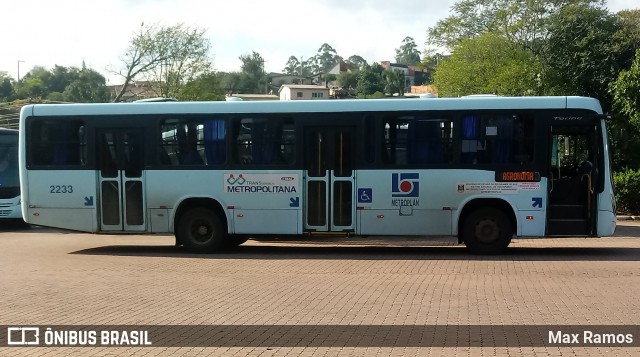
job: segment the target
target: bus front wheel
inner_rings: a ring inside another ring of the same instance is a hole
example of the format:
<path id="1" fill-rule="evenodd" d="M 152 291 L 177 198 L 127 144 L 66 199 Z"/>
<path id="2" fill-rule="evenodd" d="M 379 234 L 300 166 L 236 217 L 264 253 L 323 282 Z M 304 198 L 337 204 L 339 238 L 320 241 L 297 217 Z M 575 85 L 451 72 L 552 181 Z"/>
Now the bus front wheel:
<path id="1" fill-rule="evenodd" d="M 223 248 L 227 233 L 219 217 L 211 210 L 204 208 L 193 208 L 188 211 L 180 218 L 177 231 L 179 241 L 189 250 L 196 253 L 209 253 L 218 251 Z"/>
<path id="2" fill-rule="evenodd" d="M 464 221 L 462 229 L 462 235 L 463 241 L 468 249 L 473 253 L 478 254 L 498 254 L 504 252 L 510 243 L 514 232 L 510 221 L 505 213 L 501 210 L 489 207 L 476 210 L 469 214 Z"/>

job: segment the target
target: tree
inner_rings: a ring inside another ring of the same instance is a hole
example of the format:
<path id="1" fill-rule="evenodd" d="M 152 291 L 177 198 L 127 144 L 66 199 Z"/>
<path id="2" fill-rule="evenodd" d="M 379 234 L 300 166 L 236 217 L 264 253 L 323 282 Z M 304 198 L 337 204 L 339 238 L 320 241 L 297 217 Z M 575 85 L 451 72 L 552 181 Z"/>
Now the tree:
<path id="1" fill-rule="evenodd" d="M 209 57 L 210 43 L 205 37 L 205 31 L 197 28 L 191 28 L 181 24 L 170 26 L 147 26 L 143 24 L 140 29 L 133 37 L 126 52 L 121 58 L 123 69 L 115 73 L 119 75 L 124 79 L 124 83 L 120 90 L 114 98 L 114 102 L 123 101 L 123 96 L 131 82 L 135 80 L 141 80 L 154 81 L 159 88 L 160 94 L 170 96 L 180 92 L 182 86 L 199 75 L 211 71 L 211 61 Z"/>
<path id="2" fill-rule="evenodd" d="M 29 78 L 25 80 L 21 80 L 22 84 L 18 87 L 17 91 L 17 97 L 21 99 L 36 98 L 40 98 L 45 97 L 46 93 L 45 87 L 40 79 L 36 78 Z"/>
<path id="3" fill-rule="evenodd" d="M 540 94 L 540 85 L 538 80 L 540 67 L 538 62 L 529 53 L 514 46 L 505 39 L 496 34 L 488 33 L 477 38 L 463 40 L 455 49 L 448 60 L 441 62 L 434 76 L 434 83 L 442 96 L 460 96 L 472 94 L 489 93 L 504 95 L 531 95 Z"/>
<path id="4" fill-rule="evenodd" d="M 621 71 L 616 80 L 611 83 L 609 90 L 613 98 L 613 105 L 616 111 L 624 118 L 628 118 L 629 123 L 634 127 L 636 131 L 640 133 L 640 49 L 636 53 L 634 62 L 629 70 Z"/>
<path id="5" fill-rule="evenodd" d="M 14 91 L 13 86 L 13 78 L 9 77 L 8 73 L 4 71 L 0 71 L 0 100 L 8 101 L 11 96 L 12 96 Z"/>
<path id="6" fill-rule="evenodd" d="M 384 92 L 385 83 L 384 82 L 382 76 L 383 69 L 380 64 L 375 63 L 371 66 L 369 65 L 365 65 L 362 70 L 358 72 L 357 77 L 357 83 L 356 90 L 359 97 L 366 97 L 371 95 L 377 92 Z"/>
<path id="7" fill-rule="evenodd" d="M 265 61 L 259 53 L 252 51 L 252 55 L 242 55 L 238 58 L 242 61 L 241 69 L 242 77 L 241 93 L 266 93 L 267 77 L 264 68 L 264 63 Z"/>
<path id="8" fill-rule="evenodd" d="M 282 71 L 286 74 L 293 75 L 300 73 L 300 69 L 301 65 L 299 60 L 294 56 L 290 56 L 285 67 Z"/>
<path id="9" fill-rule="evenodd" d="M 612 97 L 613 111 L 613 119 L 610 123 L 609 128 L 610 138 L 614 155 L 612 154 L 613 166 L 616 171 L 629 167 L 636 168 L 640 167 L 640 49 L 636 51 L 635 58 L 629 70 L 621 71 L 617 79 L 610 84 L 609 91 Z"/>
<path id="10" fill-rule="evenodd" d="M 223 72 L 219 72 L 217 75 L 218 79 L 219 79 L 221 88 L 228 94 L 239 93 L 241 89 L 242 83 L 242 72 L 231 72 L 227 73 Z"/>
<path id="11" fill-rule="evenodd" d="M 617 35 L 622 29 L 622 24 L 617 16 L 609 13 L 606 9 L 591 7 L 583 5 L 574 5 L 564 7 L 556 14 L 549 18 L 548 35 L 546 55 L 540 58 L 545 71 L 544 80 L 547 87 L 546 93 L 557 95 L 581 95 L 599 98 L 605 110 L 611 109 L 611 99 L 608 93 L 608 85 L 615 80 L 629 58 L 633 58 L 633 54 L 629 52 L 630 48 L 620 48 Z"/>
<path id="12" fill-rule="evenodd" d="M 186 84 L 183 89 L 178 99 L 182 100 L 203 101 L 220 101 L 225 99 L 225 92 L 221 84 L 221 80 L 220 76 L 212 72 L 203 74 Z"/>
<path id="13" fill-rule="evenodd" d="M 353 55 L 348 58 L 346 62 L 350 69 L 353 70 L 358 70 L 362 68 L 363 66 L 368 64 L 366 60 L 362 57 L 358 55 Z"/>
<path id="14" fill-rule="evenodd" d="M 541 53 L 547 33 L 547 24 L 549 16 L 556 13 L 566 6 L 574 4 L 583 4 L 588 6 L 604 8 L 604 0 L 462 0 L 455 3 L 451 8 L 452 15 L 442 20 L 438 21 L 434 27 L 430 27 L 427 32 L 427 46 L 434 48 L 443 47 L 452 49 L 463 40 L 474 38 L 489 32 L 496 33 L 506 38 L 511 42 L 531 51 L 536 57 Z"/>
<path id="15" fill-rule="evenodd" d="M 326 74 L 343 59 L 338 55 L 335 49 L 325 42 L 318 50 L 318 52 L 314 59 L 316 63 L 318 71 L 316 73 Z"/>
<path id="16" fill-rule="evenodd" d="M 54 68 L 46 72 L 46 75 L 42 79 L 44 84 L 47 88 L 49 92 L 58 92 L 62 93 L 69 84 L 78 79 L 80 70 L 76 67 L 67 67 L 56 65 L 55 64 Z M 85 69 L 84 63 L 82 68 Z"/>
<path id="17" fill-rule="evenodd" d="M 105 85 L 106 81 L 103 75 L 91 69 L 84 68 L 78 72 L 78 77 L 66 86 L 63 93 L 65 101 L 73 102 L 96 103 L 106 102 L 110 100 L 110 95 Z M 56 94 L 60 92 L 52 92 Z"/>
<path id="18" fill-rule="evenodd" d="M 403 39 L 402 44 L 399 49 L 396 49 L 396 62 L 400 64 L 410 65 L 412 66 L 420 63 L 420 53 L 417 49 L 417 46 L 413 38 L 408 36 Z"/>
<path id="19" fill-rule="evenodd" d="M 386 80 L 385 88 L 385 92 L 392 95 L 398 93 L 400 96 L 404 96 L 406 82 L 405 77 L 403 72 L 399 70 L 388 70 L 384 72 L 385 82 Z"/>
<path id="20" fill-rule="evenodd" d="M 618 13 L 617 15 L 622 24 L 622 28 L 618 36 L 625 46 L 629 46 L 631 50 L 635 53 L 640 47 L 640 9 L 635 9 L 633 10 L 624 10 Z"/>
<path id="21" fill-rule="evenodd" d="M 357 88 L 358 80 L 358 72 L 360 71 L 347 71 L 349 72 L 344 72 L 340 73 L 337 77 L 337 81 L 338 85 L 339 86 L 344 89 L 350 90 L 354 90 Z"/>

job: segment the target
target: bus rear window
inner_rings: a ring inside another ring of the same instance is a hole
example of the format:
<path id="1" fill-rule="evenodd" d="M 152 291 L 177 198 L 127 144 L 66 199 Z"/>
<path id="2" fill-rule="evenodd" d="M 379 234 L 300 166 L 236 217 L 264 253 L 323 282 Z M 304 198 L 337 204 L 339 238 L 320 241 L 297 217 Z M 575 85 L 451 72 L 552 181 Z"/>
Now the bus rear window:
<path id="1" fill-rule="evenodd" d="M 84 166 L 86 163 L 86 143 L 84 122 L 81 120 L 46 120 L 32 120 L 28 133 L 29 137 L 28 156 L 28 164 L 39 166 Z"/>

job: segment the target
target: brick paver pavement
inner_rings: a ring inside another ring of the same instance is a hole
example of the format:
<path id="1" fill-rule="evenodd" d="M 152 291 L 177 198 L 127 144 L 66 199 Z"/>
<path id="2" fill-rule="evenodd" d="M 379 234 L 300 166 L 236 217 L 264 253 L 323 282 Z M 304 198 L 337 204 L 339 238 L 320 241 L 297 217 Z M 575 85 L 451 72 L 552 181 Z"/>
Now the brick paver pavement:
<path id="1" fill-rule="evenodd" d="M 95 235 L 42 228 L 23 230 L 4 229 L 0 234 L 0 325 L 206 325 L 261 326 L 378 326 L 569 325 L 640 325 L 640 224 L 633 222 L 622 222 L 614 238 L 586 239 L 523 239 L 514 241 L 508 254 L 501 256 L 471 256 L 452 239 L 421 240 L 415 239 L 351 239 L 347 241 L 267 242 L 250 241 L 234 252 L 215 255 L 193 255 L 173 246 L 173 237 L 154 235 Z M 348 346 L 295 346 L 295 341 L 287 347 L 259 345 L 261 336 L 250 336 L 255 342 L 237 341 L 237 347 L 0 347 L 0 354 L 15 356 L 93 355 L 188 356 L 224 355 L 253 356 L 401 356 L 448 355 L 489 356 L 525 355 L 536 356 L 635 355 L 640 353 L 639 348 L 589 347 L 517 347 L 463 347 L 410 347 L 406 343 L 412 328 L 408 328 L 386 347 L 364 346 L 352 343 Z"/>

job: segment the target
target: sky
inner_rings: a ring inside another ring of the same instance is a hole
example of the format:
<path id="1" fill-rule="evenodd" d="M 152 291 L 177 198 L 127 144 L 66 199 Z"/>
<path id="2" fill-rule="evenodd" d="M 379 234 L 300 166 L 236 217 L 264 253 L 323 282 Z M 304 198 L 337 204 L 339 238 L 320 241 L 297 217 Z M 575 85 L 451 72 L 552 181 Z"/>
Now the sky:
<path id="1" fill-rule="evenodd" d="M 109 84 L 121 84 L 120 78 L 110 73 L 122 69 L 121 59 L 134 35 L 143 23 L 147 25 L 173 26 L 179 23 L 206 30 L 206 36 L 211 42 L 214 69 L 218 71 L 239 71 L 241 63 L 239 56 L 258 52 L 265 60 L 265 71 L 270 72 L 281 72 L 290 56 L 305 59 L 315 55 L 322 44 L 328 43 L 344 58 L 358 54 L 370 63 L 395 59 L 395 50 L 402 45 L 402 40 L 408 36 L 413 38 L 420 51 L 425 50 L 426 30 L 450 14 L 450 8 L 457 0 L 405 0 L 397 2 L 386 0 L 239 0 L 233 1 L 193 0 L 4 0 L 3 5 L 4 13 L 0 22 L 0 32 L 3 38 L 0 48 L 0 69 L 15 79 L 21 77 L 37 65 L 50 69 L 57 65 L 68 67 L 81 67 L 82 63 L 104 75 Z M 640 8 L 639 0 L 608 0 L 608 7 L 612 12 Z"/>

